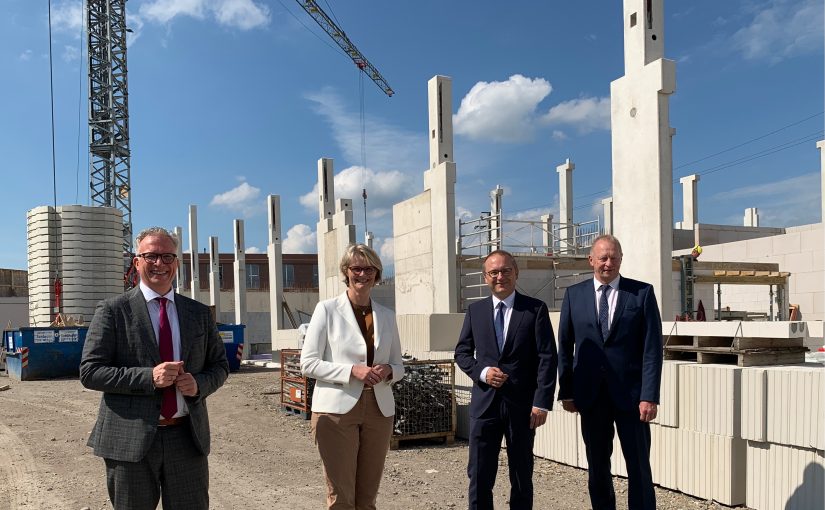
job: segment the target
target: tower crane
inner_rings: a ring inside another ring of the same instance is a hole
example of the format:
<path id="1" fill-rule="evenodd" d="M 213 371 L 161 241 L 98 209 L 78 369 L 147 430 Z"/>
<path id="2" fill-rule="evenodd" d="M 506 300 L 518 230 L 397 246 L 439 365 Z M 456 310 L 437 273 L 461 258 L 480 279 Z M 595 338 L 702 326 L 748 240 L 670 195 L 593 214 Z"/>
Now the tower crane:
<path id="1" fill-rule="evenodd" d="M 353 61 L 359 69 L 365 73 L 387 96 L 391 97 L 395 93 L 378 70 L 374 67 L 349 39 L 346 34 L 321 8 L 315 0 L 296 0 L 297 2 L 333 40 Z"/>

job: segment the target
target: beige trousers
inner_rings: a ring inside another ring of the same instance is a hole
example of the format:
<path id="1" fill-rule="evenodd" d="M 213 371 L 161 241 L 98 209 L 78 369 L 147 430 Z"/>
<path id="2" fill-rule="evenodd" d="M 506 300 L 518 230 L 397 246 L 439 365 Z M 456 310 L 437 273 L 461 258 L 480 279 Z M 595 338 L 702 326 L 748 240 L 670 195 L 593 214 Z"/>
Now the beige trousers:
<path id="1" fill-rule="evenodd" d="M 313 413 L 311 423 L 312 433 L 322 461 L 327 488 L 327 504 L 329 509 L 342 510 L 376 510 L 376 498 L 392 433 L 394 416 L 386 417 L 381 413 L 372 390 L 366 388 L 354 408 L 345 414 L 323 413 Z"/>

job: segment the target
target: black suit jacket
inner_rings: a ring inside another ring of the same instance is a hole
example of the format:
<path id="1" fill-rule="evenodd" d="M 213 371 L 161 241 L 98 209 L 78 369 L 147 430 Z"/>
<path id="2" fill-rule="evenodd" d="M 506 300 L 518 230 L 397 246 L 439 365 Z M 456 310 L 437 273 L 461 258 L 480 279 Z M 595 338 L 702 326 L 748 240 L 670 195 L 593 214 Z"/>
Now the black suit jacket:
<path id="1" fill-rule="evenodd" d="M 159 420 L 162 392 L 154 387 L 151 370 L 161 362 L 158 345 L 151 322 L 146 302 L 141 291 L 138 287 L 121 295 L 101 302 L 98 306 L 87 333 L 80 366 L 80 380 L 85 387 L 103 392 L 97 421 L 88 442 L 97 456 L 121 461 L 136 462 L 144 457 L 152 444 Z M 205 455 L 210 451 L 210 436 L 206 398 L 223 384 L 229 372 L 225 349 L 207 306 L 176 293 L 174 299 L 179 322 L 181 341 L 181 357 L 185 370 L 193 375 L 198 385 L 198 396 L 185 398 L 189 412 L 192 435 L 197 448 Z"/>
<path id="2" fill-rule="evenodd" d="M 562 306 L 559 327 L 559 400 L 573 399 L 578 409 L 587 409 L 593 402 L 604 380 L 615 406 L 627 410 L 637 409 L 641 400 L 658 403 L 663 359 L 661 319 L 652 285 L 622 277 L 619 282 L 616 308 L 608 337 L 603 340 L 596 310 L 594 281 L 590 279 L 569 287 L 566 291 Z"/>
<path id="3" fill-rule="evenodd" d="M 556 345 L 547 307 L 541 300 L 516 293 L 509 323 L 503 352 L 499 353 L 493 321 L 493 305 L 490 297 L 470 305 L 466 314 L 455 353 L 457 365 L 473 380 L 470 417 L 478 417 L 490 406 L 498 391 L 508 402 L 526 407 L 538 407 L 551 411 L 556 381 L 557 357 Z M 509 376 L 506 382 L 497 390 L 479 379 L 481 372 L 487 366 L 499 368 Z"/>

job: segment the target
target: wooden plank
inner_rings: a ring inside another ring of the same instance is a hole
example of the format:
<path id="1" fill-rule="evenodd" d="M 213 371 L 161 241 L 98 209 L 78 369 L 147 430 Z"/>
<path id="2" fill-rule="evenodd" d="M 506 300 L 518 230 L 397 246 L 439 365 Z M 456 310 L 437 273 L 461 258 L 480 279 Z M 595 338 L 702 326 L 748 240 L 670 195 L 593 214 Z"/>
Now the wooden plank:
<path id="1" fill-rule="evenodd" d="M 755 271 L 754 274 L 756 276 L 770 276 L 771 271 Z"/>
<path id="2" fill-rule="evenodd" d="M 773 271 L 779 271 L 779 263 L 763 263 L 741 262 L 729 262 L 707 261 L 697 260 L 699 261 L 694 262 L 694 271 L 727 270 L 736 270 Z"/>
<path id="3" fill-rule="evenodd" d="M 755 275 L 755 271 L 751 270 L 747 270 L 743 271 L 740 271 L 740 275 L 745 276 L 753 276 Z"/>
<path id="4" fill-rule="evenodd" d="M 803 343 L 804 339 L 800 338 L 788 339 L 766 338 L 735 338 L 733 341 L 733 348 L 739 350 L 743 350 L 761 348 L 774 348 L 797 347 L 804 347 Z"/>
<path id="5" fill-rule="evenodd" d="M 442 440 L 444 445 L 450 445 L 454 444 L 455 438 L 455 433 L 451 431 L 446 432 L 438 432 L 410 435 L 395 435 L 391 436 L 390 449 L 395 451 L 405 443 L 414 441 L 427 440 L 433 440 L 438 439 Z"/>
<path id="6" fill-rule="evenodd" d="M 787 283 L 787 278 L 778 276 L 733 276 L 729 275 L 725 276 L 697 275 L 693 278 L 695 283 L 712 283 L 733 284 L 756 285 L 783 285 Z"/>
<path id="7" fill-rule="evenodd" d="M 666 359 L 686 359 L 677 356 L 695 354 L 697 363 L 710 363 L 733 364 L 741 367 L 754 366 L 763 366 L 785 364 L 796 364 L 804 362 L 807 349 L 803 347 L 761 348 L 739 350 L 728 347 L 703 347 L 681 346 L 665 346 Z"/>

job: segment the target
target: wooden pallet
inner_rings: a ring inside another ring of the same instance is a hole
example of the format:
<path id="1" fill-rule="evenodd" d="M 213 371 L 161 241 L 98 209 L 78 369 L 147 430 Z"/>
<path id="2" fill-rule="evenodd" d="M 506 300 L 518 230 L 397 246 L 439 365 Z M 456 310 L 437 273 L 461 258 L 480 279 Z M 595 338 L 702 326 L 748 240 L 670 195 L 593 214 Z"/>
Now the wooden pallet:
<path id="1" fill-rule="evenodd" d="M 730 347 L 700 347 L 684 345 L 666 345 L 665 350 L 665 359 L 695 361 L 699 363 L 709 363 L 732 364 L 742 367 L 804 363 L 807 348 L 798 346 L 788 347 L 737 349 Z"/>
<path id="2" fill-rule="evenodd" d="M 403 446 L 424 441 L 430 441 L 437 440 L 441 441 L 443 445 L 452 445 L 455 440 L 455 433 L 451 431 L 447 432 L 437 432 L 399 436 L 394 435 L 391 439 L 390 448 L 392 450 L 396 450 Z"/>
<path id="3" fill-rule="evenodd" d="M 288 414 L 299 416 L 305 420 L 309 420 L 311 417 L 311 412 L 299 407 L 291 406 L 286 404 L 282 404 L 283 410 Z"/>

